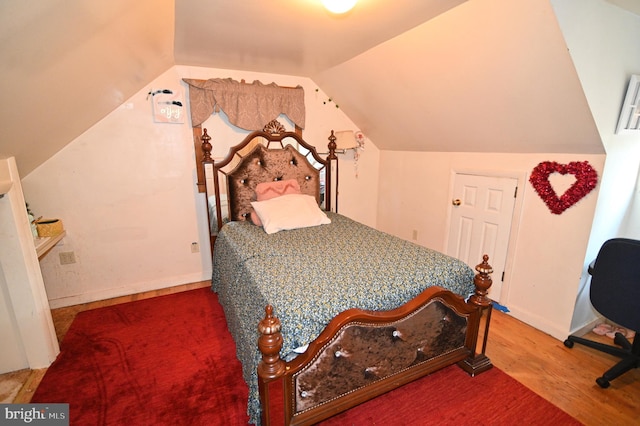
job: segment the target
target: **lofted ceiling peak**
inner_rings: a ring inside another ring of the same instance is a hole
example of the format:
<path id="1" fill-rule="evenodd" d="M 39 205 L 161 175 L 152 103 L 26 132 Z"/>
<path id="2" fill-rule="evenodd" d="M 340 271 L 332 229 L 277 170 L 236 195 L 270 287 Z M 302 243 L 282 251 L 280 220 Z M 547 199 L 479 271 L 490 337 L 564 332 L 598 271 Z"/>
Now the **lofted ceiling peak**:
<path id="1" fill-rule="evenodd" d="M 277 0 L 266 2 L 259 0 L 245 0 L 241 2 L 230 0 L 186 0 L 176 2 L 175 59 L 179 64 L 304 76 L 308 76 L 339 64 L 358 55 L 379 44 L 427 21 L 467 1 L 461 0 L 359 0 L 351 11 L 342 15 L 331 14 L 323 6 L 321 0 Z"/>
<path id="2" fill-rule="evenodd" d="M 0 85 L 6 101 L 0 124 L 0 156 L 15 156 L 22 175 L 29 173 L 173 65 L 188 65 L 309 77 L 338 102 L 345 113 L 382 149 L 427 151 L 572 152 L 598 152 L 602 150 L 588 107 L 549 2 L 537 0 L 360 0 L 352 11 L 336 17 L 322 8 L 320 0 L 155 0 L 92 2 L 81 0 L 51 0 L 35 4 L 18 0 L 0 2 Z M 625 0 L 608 0 L 619 5 Z"/>

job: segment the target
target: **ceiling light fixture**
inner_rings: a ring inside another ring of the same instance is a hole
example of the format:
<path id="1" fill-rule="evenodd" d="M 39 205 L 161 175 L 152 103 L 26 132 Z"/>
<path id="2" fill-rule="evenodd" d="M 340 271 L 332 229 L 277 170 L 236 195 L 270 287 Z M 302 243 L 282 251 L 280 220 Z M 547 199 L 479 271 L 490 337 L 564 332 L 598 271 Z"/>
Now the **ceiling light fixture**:
<path id="1" fill-rule="evenodd" d="M 337 14 L 342 14 L 347 12 L 353 8 L 358 0 L 322 0 L 324 7 L 331 12 Z"/>

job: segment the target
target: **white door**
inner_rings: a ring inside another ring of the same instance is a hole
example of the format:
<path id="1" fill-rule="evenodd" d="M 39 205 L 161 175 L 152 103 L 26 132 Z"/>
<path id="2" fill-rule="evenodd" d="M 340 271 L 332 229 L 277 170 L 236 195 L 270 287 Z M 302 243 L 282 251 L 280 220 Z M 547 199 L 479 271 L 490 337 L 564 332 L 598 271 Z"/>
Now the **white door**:
<path id="1" fill-rule="evenodd" d="M 492 275 L 493 283 L 489 291 L 489 295 L 492 300 L 499 302 L 502 288 L 509 238 L 517 188 L 517 179 L 508 177 L 498 177 L 463 174 L 456 174 L 454 183 L 447 253 L 465 262 L 473 268 L 480 262 L 484 254 L 489 255 L 489 262 L 494 271 Z"/>

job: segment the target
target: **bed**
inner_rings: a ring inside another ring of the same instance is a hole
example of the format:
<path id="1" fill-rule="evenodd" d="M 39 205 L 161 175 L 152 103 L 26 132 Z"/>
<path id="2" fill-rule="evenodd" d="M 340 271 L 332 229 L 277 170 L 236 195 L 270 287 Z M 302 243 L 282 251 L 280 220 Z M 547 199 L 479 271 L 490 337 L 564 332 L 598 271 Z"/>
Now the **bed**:
<path id="1" fill-rule="evenodd" d="M 300 135 L 272 125 L 262 131 L 252 132 L 220 161 L 211 160 L 209 140 L 203 140 L 205 162 L 212 163 L 216 237 L 213 258 L 212 287 L 222 304 L 249 389 L 248 413 L 252 424 L 313 424 L 399 386 L 455 363 L 474 376 L 492 367 L 484 352 L 492 304 L 487 295 L 492 270 L 485 255 L 475 271 L 459 260 L 365 226 L 337 212 L 337 161 L 333 131 L 329 139 L 327 158 L 323 158 Z"/>

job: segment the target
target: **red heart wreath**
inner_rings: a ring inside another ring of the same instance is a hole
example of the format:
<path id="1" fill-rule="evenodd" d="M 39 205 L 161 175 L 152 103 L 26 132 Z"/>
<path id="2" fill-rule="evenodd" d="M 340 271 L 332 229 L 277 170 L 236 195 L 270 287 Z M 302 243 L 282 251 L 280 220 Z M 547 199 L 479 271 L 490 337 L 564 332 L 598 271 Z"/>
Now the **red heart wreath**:
<path id="1" fill-rule="evenodd" d="M 580 200 L 596 187 L 598 178 L 597 173 L 587 161 L 581 162 L 572 162 L 567 165 L 549 161 L 538 164 L 533 170 L 529 180 L 538 194 L 549 208 L 553 214 L 560 214 Z M 552 173 L 571 174 L 575 176 L 576 182 L 560 197 L 557 196 L 548 179 Z"/>

